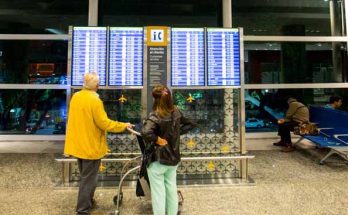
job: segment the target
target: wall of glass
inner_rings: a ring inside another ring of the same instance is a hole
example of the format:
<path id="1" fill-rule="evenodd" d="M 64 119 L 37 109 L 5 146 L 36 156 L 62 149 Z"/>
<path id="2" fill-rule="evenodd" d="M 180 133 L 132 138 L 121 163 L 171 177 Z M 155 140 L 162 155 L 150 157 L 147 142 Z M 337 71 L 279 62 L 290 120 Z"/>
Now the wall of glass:
<path id="1" fill-rule="evenodd" d="M 348 91 L 344 88 L 315 88 L 313 89 L 252 89 L 246 90 L 245 95 L 246 127 L 246 132 L 264 132 L 277 131 L 277 119 L 283 118 L 288 107 L 287 100 L 290 97 L 296 98 L 299 101 L 308 106 L 314 105 L 317 106 L 324 106 L 329 103 L 330 96 L 338 96 L 342 97 L 342 106 L 337 109 L 344 111 L 348 111 Z"/>
<path id="2" fill-rule="evenodd" d="M 0 59 L 0 84 L 62 84 L 67 85 L 67 61 L 68 43 L 67 41 L 53 40 L 0 40 L 0 46 L 1 52 Z"/>
<path id="3" fill-rule="evenodd" d="M 43 135 L 58 134 L 65 134 L 65 126 L 67 117 L 66 90 L 36 89 L 22 89 L 18 90 L 12 89 L 3 90 L 0 91 L 0 134 L 39 134 Z"/>
<path id="4" fill-rule="evenodd" d="M 174 27 L 222 27 L 222 0 L 213 1 L 207 0 L 141 1 L 137 0 L 121 1 L 99 0 L 99 8 L 94 8 L 85 1 L 42 1 L 14 0 L 0 2 L 0 96 L 1 132 L 12 133 L 20 132 L 34 134 L 39 134 L 39 129 L 35 132 L 25 132 L 25 124 L 32 124 L 30 114 L 36 106 L 30 103 L 31 98 L 39 103 L 36 108 L 42 116 L 46 109 L 57 110 L 67 104 L 62 101 L 70 96 L 70 85 L 66 82 L 68 57 L 67 50 L 68 26 L 87 26 L 89 9 L 92 16 L 98 14 L 98 26 L 133 26 L 164 25 Z M 330 94 L 343 95 L 345 103 L 347 99 L 345 93 L 347 78 L 347 25 L 345 21 L 346 1 L 288 0 L 262 0 L 258 1 L 246 0 L 232 0 L 232 27 L 244 27 L 244 54 L 246 101 L 246 118 L 262 119 L 265 126 L 260 129 L 247 127 L 247 131 L 272 131 L 272 120 L 257 113 L 255 105 L 247 99 L 251 97 L 277 97 L 278 91 L 286 91 L 287 84 L 294 84 L 300 89 L 306 104 L 321 104 L 326 102 Z M 135 102 L 135 109 L 131 110 L 126 104 L 118 104 L 116 100 L 123 92 L 130 98 L 140 96 L 141 90 L 114 91 L 102 90 L 100 92 L 109 115 L 119 120 L 126 119 L 136 123 L 137 112 L 140 102 Z M 203 122 L 207 116 L 196 111 L 200 104 L 184 105 L 189 114 L 196 114 L 205 126 L 201 129 L 207 132 L 211 130 L 221 131 L 221 122 L 214 120 Z M 22 122 L 15 126 L 8 121 L 9 113 L 19 109 L 23 113 L 27 113 Z M 218 104 L 214 104 L 214 97 L 209 98 L 209 93 L 204 92 L 208 96 L 198 102 L 210 105 L 206 112 L 211 115 L 214 108 L 218 108 Z M 47 97 L 38 98 L 40 94 L 52 94 L 58 102 L 43 105 Z M 14 103 L 7 99 L 11 95 L 18 95 L 22 98 Z M 119 108 L 134 114 L 119 114 Z M 61 35 L 61 39 L 51 37 Z M 16 39 L 13 38 L 12 34 L 17 34 Z M 180 98 L 180 92 L 174 95 Z M 29 33 L 37 36 L 28 37 Z M 288 90 L 293 91 L 293 85 Z M 348 105 L 343 104 L 343 110 Z M 64 114 L 59 117 L 64 120 Z M 55 134 L 54 129 L 50 134 Z"/>
<path id="5" fill-rule="evenodd" d="M 343 42 L 257 42 L 245 42 L 244 46 L 245 62 L 245 83 L 250 84 L 268 84 L 291 83 L 339 83 L 347 81 L 347 44 Z M 337 50 L 334 48 L 336 47 L 340 48 Z"/>
<path id="6" fill-rule="evenodd" d="M 232 13 L 233 27 L 242 26 L 244 29 L 245 35 L 276 35 L 299 36 L 320 36 L 343 35 L 342 30 L 343 16 L 342 11 L 344 7 L 343 1 L 338 1 L 334 0 L 330 1 L 322 0 L 307 0 L 303 1 L 299 0 L 260 0 L 256 1 L 252 0 L 233 0 L 232 3 L 233 12 Z M 337 27 L 334 35 L 331 29 L 333 22 Z"/>

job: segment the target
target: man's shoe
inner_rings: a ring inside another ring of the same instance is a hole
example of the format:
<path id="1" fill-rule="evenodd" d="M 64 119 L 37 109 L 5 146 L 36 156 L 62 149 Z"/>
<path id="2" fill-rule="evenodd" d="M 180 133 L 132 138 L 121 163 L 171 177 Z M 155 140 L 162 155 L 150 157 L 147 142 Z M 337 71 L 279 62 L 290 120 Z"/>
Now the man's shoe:
<path id="1" fill-rule="evenodd" d="M 277 142 L 272 144 L 275 146 L 286 146 L 287 144 L 281 141 Z"/>
<path id="2" fill-rule="evenodd" d="M 286 152 L 284 153 L 291 152 L 295 151 L 295 147 L 291 146 L 293 145 L 288 146 L 290 145 L 286 146 L 283 150 L 282 148 L 281 152 Z"/>

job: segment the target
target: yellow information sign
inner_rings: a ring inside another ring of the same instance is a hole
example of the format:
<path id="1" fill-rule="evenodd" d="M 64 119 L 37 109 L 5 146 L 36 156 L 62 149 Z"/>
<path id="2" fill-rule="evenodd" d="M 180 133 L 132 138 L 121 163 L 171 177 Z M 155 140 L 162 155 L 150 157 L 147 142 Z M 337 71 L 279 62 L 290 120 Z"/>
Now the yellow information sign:
<path id="1" fill-rule="evenodd" d="M 164 26 L 148 26 L 146 27 L 147 33 L 147 46 L 167 46 L 168 40 L 168 35 L 167 37 L 168 31 L 168 27 Z"/>

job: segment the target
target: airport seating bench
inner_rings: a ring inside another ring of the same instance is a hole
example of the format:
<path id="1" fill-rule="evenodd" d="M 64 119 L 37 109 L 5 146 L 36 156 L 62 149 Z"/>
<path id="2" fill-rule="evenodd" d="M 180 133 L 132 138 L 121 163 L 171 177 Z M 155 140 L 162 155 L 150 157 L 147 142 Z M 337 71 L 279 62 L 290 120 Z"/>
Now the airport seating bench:
<path id="1" fill-rule="evenodd" d="M 308 139 L 315 144 L 320 148 L 327 148 L 331 150 L 320 160 L 319 164 L 324 164 L 324 161 L 330 157 L 331 155 L 336 154 L 343 158 L 346 161 L 348 161 L 348 112 L 321 107 L 315 106 L 310 106 L 309 110 L 310 114 L 310 121 L 317 124 L 319 131 L 319 135 L 303 135 L 298 142 L 304 139 Z"/>

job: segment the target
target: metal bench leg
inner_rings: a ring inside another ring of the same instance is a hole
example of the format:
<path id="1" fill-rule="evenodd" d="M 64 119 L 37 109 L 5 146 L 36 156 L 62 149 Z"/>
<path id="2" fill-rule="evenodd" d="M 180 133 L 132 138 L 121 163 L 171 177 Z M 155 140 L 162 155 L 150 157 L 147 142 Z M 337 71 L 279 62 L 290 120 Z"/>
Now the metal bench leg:
<path id="1" fill-rule="evenodd" d="M 298 141 L 297 140 L 294 144 L 293 142 L 293 146 L 297 145 L 299 143 L 304 139 L 305 139 L 305 138 L 301 136 Z"/>
<path id="2" fill-rule="evenodd" d="M 71 165 L 69 162 L 63 162 L 62 165 L 62 182 L 63 186 L 69 186 L 70 179 Z"/>
<path id="3" fill-rule="evenodd" d="M 332 155 L 335 154 L 337 154 L 337 152 L 331 149 L 329 153 L 322 159 L 320 160 L 319 164 L 322 165 L 324 164 L 324 161 Z"/>

